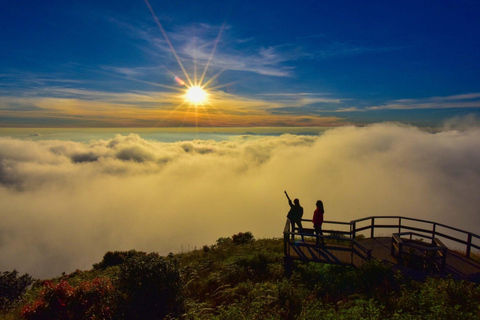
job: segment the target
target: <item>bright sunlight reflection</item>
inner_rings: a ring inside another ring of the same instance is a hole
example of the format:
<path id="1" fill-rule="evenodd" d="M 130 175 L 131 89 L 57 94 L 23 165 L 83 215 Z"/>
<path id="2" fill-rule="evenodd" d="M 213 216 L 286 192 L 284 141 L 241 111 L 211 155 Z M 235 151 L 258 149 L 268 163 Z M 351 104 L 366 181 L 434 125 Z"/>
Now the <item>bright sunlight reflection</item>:
<path id="1" fill-rule="evenodd" d="M 206 91 L 199 86 L 193 86 L 189 88 L 188 89 L 186 93 L 186 100 L 191 103 L 197 105 L 207 102 L 208 95 Z"/>

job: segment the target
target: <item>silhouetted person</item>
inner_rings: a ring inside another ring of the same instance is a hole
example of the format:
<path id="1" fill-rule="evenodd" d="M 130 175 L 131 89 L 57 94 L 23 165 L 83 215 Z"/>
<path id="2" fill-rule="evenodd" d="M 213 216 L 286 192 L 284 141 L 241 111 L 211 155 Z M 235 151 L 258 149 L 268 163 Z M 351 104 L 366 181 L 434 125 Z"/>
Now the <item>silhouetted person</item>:
<path id="1" fill-rule="evenodd" d="M 295 228 L 295 223 L 298 227 L 299 233 L 303 233 L 303 228 L 301 222 L 301 220 L 303 216 L 303 208 L 301 207 L 298 199 L 294 199 L 293 204 L 292 202 L 288 195 L 286 191 L 285 192 L 286 196 L 288 200 L 290 206 L 290 210 L 287 216 L 287 218 L 291 221 L 292 225 L 292 232 L 294 232 Z M 302 239 L 304 238 L 302 234 Z"/>
<path id="2" fill-rule="evenodd" d="M 316 210 L 314 211 L 313 220 L 314 227 L 316 235 L 316 243 L 318 246 L 319 239 L 319 235 L 323 236 L 322 227 L 322 226 L 324 219 L 324 211 L 323 202 L 319 199 L 316 203 Z M 321 240 L 323 246 L 325 243 L 323 237 L 322 236 Z"/>

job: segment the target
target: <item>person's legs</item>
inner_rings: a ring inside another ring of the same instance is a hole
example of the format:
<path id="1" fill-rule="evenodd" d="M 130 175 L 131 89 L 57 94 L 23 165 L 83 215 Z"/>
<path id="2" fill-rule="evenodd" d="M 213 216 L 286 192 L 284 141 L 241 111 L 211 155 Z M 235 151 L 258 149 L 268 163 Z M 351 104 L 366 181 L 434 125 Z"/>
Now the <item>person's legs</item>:
<path id="1" fill-rule="evenodd" d="M 298 230 L 299 228 L 299 233 L 301 233 L 302 240 L 304 240 L 303 231 L 303 227 L 300 219 L 299 221 L 298 219 L 297 223 L 299 227 Z"/>
<path id="2" fill-rule="evenodd" d="M 294 220 L 296 221 L 292 221 L 292 230 L 295 230 L 295 223 L 297 226 L 298 233 L 302 234 L 301 236 L 303 241 L 304 239 L 304 237 L 302 233 L 303 233 L 303 227 L 301 221 L 302 220 Z"/>
<path id="3" fill-rule="evenodd" d="M 303 227 L 300 219 L 299 221 L 298 219 L 297 224 L 299 227 L 299 232 L 302 233 L 303 231 Z"/>
<path id="4" fill-rule="evenodd" d="M 323 236 L 322 227 L 322 225 L 314 225 L 314 227 L 316 234 L 316 243 L 318 246 L 319 239 L 319 235 Z M 322 246 L 323 245 L 325 244 L 323 237 L 321 237 Z"/>

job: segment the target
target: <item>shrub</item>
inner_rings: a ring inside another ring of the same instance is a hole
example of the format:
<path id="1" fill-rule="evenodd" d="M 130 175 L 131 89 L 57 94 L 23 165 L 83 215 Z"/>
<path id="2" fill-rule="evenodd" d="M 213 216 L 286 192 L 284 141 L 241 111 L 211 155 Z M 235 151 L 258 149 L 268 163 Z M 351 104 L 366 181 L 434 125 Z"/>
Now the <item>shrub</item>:
<path id="1" fill-rule="evenodd" d="M 395 309 L 395 313 L 398 318 L 402 318 L 405 313 L 414 316 L 421 316 L 425 319 L 478 319 L 480 315 L 480 288 L 473 283 L 465 281 L 457 281 L 450 279 L 445 279 L 427 278 L 426 283 L 414 282 L 413 287 L 404 287 Z"/>
<path id="2" fill-rule="evenodd" d="M 17 270 L 10 271 L 6 271 L 0 274 L 0 310 L 6 310 L 13 306 L 23 295 L 26 291 L 27 287 L 33 282 L 33 278 L 30 275 L 26 274 L 19 276 Z"/>
<path id="3" fill-rule="evenodd" d="M 93 265 L 93 268 L 98 270 L 99 269 L 104 269 L 108 267 L 121 265 L 122 264 L 133 257 L 139 255 L 146 255 L 146 253 L 144 252 L 134 250 L 131 250 L 127 251 L 116 251 L 112 252 L 110 251 L 105 254 L 101 262 Z"/>
<path id="4" fill-rule="evenodd" d="M 120 272 L 118 280 L 118 287 L 123 296 L 122 299 L 123 311 L 126 319 L 161 319 L 168 315 L 174 316 L 179 316 L 183 311 L 184 301 L 182 289 L 182 284 L 177 263 L 174 259 L 168 259 L 161 257 L 156 253 L 151 253 L 143 256 L 139 255 L 135 256 L 120 266 Z"/>
<path id="5" fill-rule="evenodd" d="M 216 245 L 218 247 L 227 246 L 232 243 L 232 238 L 228 237 L 222 237 L 218 239 L 217 238 Z"/>
<path id="6" fill-rule="evenodd" d="M 78 319 L 98 319 L 111 319 L 116 309 L 117 292 L 109 279 L 97 278 L 91 281 L 86 281 L 80 284 L 75 290 L 75 303 L 73 307 L 74 313 Z"/>
<path id="7" fill-rule="evenodd" d="M 276 262 L 275 257 L 265 251 L 261 250 L 247 254 L 243 254 L 238 256 L 233 259 L 234 264 L 239 267 L 244 271 L 246 277 L 252 280 L 258 280 L 267 278 L 269 269 L 269 265 Z"/>
<path id="8" fill-rule="evenodd" d="M 373 259 L 362 265 L 362 267 L 356 270 L 355 281 L 357 292 L 366 293 L 369 297 L 382 298 L 386 298 L 389 292 L 400 290 L 400 286 L 396 277 L 390 266 L 376 259 Z"/>
<path id="9" fill-rule="evenodd" d="M 115 307 L 115 302 L 116 292 L 109 279 L 98 278 L 91 281 L 82 282 L 78 287 L 72 287 L 67 281 L 63 280 L 57 285 L 50 281 L 45 281 L 44 284 L 45 289 L 41 291 L 37 299 L 31 304 L 27 304 L 23 309 L 21 315 L 28 320 L 35 320 L 54 319 L 58 320 L 105 319 L 113 319 Z"/>
<path id="10" fill-rule="evenodd" d="M 232 236 L 232 242 L 235 244 L 245 244 L 250 242 L 255 239 L 254 238 L 253 234 L 251 232 L 247 232 L 243 233 L 241 232 Z"/>

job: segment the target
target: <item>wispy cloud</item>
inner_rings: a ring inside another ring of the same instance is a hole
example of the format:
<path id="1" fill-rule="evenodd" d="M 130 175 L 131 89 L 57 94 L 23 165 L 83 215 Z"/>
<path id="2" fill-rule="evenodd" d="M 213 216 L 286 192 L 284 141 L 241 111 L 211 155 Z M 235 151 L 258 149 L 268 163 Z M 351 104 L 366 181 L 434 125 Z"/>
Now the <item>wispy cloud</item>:
<path id="1" fill-rule="evenodd" d="M 416 99 L 401 99 L 388 101 L 383 104 L 373 106 L 363 107 L 352 106 L 348 107 L 343 107 L 333 110 L 328 110 L 331 112 L 362 112 L 386 110 L 419 110 L 432 109 L 430 110 L 439 109 L 470 108 L 480 108 L 480 93 L 466 93 L 468 94 L 463 94 L 448 96 L 439 96 Z"/>
<path id="2" fill-rule="evenodd" d="M 328 94 L 310 93 L 302 92 L 300 93 L 272 93 L 262 94 L 259 96 L 271 97 L 277 100 L 287 102 L 286 105 L 291 106 L 303 106 L 311 104 L 322 103 L 340 103 L 347 100 L 337 98 L 329 98 L 325 96 Z M 293 101 L 293 104 L 289 103 Z"/>
<path id="3" fill-rule="evenodd" d="M 225 71 L 226 70 L 248 72 L 269 76 L 284 77 L 291 76 L 292 67 L 282 65 L 289 60 L 289 57 L 280 52 L 274 47 L 267 47 L 269 48 L 259 47 L 256 52 L 246 54 L 240 51 L 232 50 L 228 52 L 220 49 L 216 52 L 211 61 L 211 67 Z M 190 43 L 183 50 L 192 59 L 196 58 L 201 65 L 205 65 L 209 58 L 210 53 L 206 47 L 195 47 L 194 44 Z"/>
<path id="4" fill-rule="evenodd" d="M 183 26 L 169 31 L 167 35 L 171 41 L 182 62 L 192 67 L 195 62 L 200 70 L 204 68 L 209 60 L 214 46 L 218 44 L 210 62 L 210 67 L 216 72 L 223 70 L 249 72 L 261 75 L 280 77 L 291 76 L 292 68 L 284 64 L 286 62 L 298 59 L 301 54 L 287 50 L 282 50 L 282 46 L 265 46 L 252 47 L 251 41 L 234 37 L 231 25 L 217 26 L 203 23 L 194 25 Z M 142 49 L 154 55 L 160 55 L 171 58 L 169 63 L 173 64 L 172 68 L 177 67 L 170 48 L 167 44 L 160 31 L 152 28 L 145 30 L 129 23 L 112 18 L 112 22 L 125 29 L 131 37 L 143 40 L 149 44 Z M 118 71 L 125 71 L 133 75 L 131 68 L 119 67 Z M 220 32 L 223 32 L 217 44 L 217 38 Z M 243 44 L 249 43 L 248 47 Z"/>
<path id="5" fill-rule="evenodd" d="M 441 97 L 432 97 L 420 99 L 403 99 L 391 101 L 384 104 L 365 108 L 365 110 L 403 110 L 426 109 L 435 109 L 458 108 L 480 108 L 480 93 L 471 93 L 467 94 L 463 94 Z"/>
<path id="6" fill-rule="evenodd" d="M 15 91 L 16 95 L 20 92 L 28 92 L 33 87 L 43 87 L 63 85 L 76 85 L 83 84 L 85 81 L 69 78 L 67 74 L 58 72 L 38 73 L 21 71 L 17 71 L 8 73 L 0 74 L 0 92 L 5 90 L 5 94 L 11 94 Z"/>
<path id="7" fill-rule="evenodd" d="M 384 53 L 396 51 L 405 49 L 406 47 L 401 45 L 395 46 L 385 46 L 377 45 L 379 46 L 371 45 L 373 46 L 357 45 L 348 43 L 333 41 L 324 44 L 320 50 L 316 50 L 311 54 L 317 58 L 325 59 L 342 56 L 353 56 L 371 53 Z"/>
<path id="8" fill-rule="evenodd" d="M 179 29 L 171 34 L 172 38 L 177 40 L 180 52 L 191 61 L 196 61 L 198 65 L 202 67 L 206 65 L 211 56 L 212 48 L 216 45 L 216 49 L 210 61 L 210 65 L 214 70 L 250 72 L 261 75 L 280 77 L 286 77 L 291 76 L 292 68 L 285 63 L 291 61 L 298 59 L 298 54 L 285 49 L 281 46 L 254 46 L 254 41 L 238 38 L 233 35 L 233 27 L 228 25 L 220 26 L 215 26 L 204 24 L 199 25 L 189 26 Z M 221 31 L 221 38 L 217 38 Z"/>
<path id="9" fill-rule="evenodd" d="M 285 114 L 274 114 L 268 110 L 283 108 L 299 103 L 292 100 L 288 101 L 279 101 L 234 95 L 219 91 L 209 93 L 209 100 L 207 104 L 195 107 L 184 101 L 183 91 L 159 91 L 155 92 L 137 91 L 119 93 L 70 88 L 54 87 L 47 87 L 40 91 L 35 91 L 35 95 L 20 97 L 0 97 L 0 107 L 5 118 L 22 120 L 24 126 L 31 126 L 38 125 L 37 119 L 43 119 L 43 125 L 58 126 L 63 126 L 62 120 L 70 126 L 119 127 L 161 127 L 184 126 L 337 126 L 343 123 L 340 118 L 330 116 L 326 117 L 311 115 L 304 115 L 291 113 Z M 18 121 L 12 123 L 4 120 L 0 122 L 4 126 L 18 125 Z"/>

